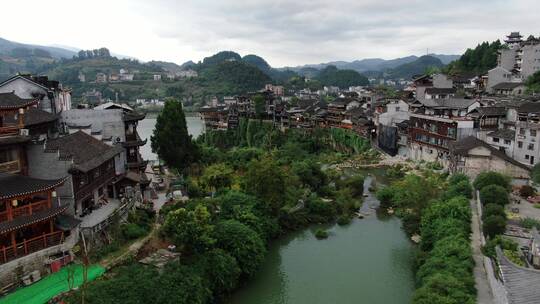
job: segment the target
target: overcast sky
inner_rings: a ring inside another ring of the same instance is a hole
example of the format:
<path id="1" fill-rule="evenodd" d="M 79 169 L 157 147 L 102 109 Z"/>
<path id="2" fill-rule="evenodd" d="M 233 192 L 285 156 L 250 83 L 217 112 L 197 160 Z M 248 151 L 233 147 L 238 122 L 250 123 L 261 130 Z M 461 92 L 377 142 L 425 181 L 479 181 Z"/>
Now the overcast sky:
<path id="1" fill-rule="evenodd" d="M 28 0 L 3 2 L 0 37 L 19 42 L 49 45 L 63 45 L 86 49 L 108 47 L 112 52 L 135 57 L 144 60 L 163 60 L 181 63 L 190 60 L 198 61 L 221 50 L 234 50 L 242 55 L 251 54 L 261 55 L 274 67 L 378 57 L 387 59 L 429 52 L 449 54 L 458 54 L 482 41 L 499 39 L 512 30 L 527 35 L 540 35 L 540 18 L 537 0 L 441 0 L 336 0 L 324 1 L 314 0 L 274 1 L 218 0 L 214 1 L 132 0 L 98 0 L 88 1 L 70 0 L 48 1 Z"/>

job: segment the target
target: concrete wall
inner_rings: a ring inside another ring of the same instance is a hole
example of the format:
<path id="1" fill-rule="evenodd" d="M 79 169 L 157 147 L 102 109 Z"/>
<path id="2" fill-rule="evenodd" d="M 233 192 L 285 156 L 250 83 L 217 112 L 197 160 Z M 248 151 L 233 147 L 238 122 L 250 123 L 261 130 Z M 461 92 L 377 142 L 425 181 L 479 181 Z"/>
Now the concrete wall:
<path id="1" fill-rule="evenodd" d="M 73 215 L 75 210 L 74 201 L 73 185 L 71 176 L 68 172 L 72 165 L 72 161 L 59 160 L 58 153 L 56 152 L 44 152 L 44 144 L 35 144 L 33 145 L 28 145 L 26 150 L 28 158 L 28 162 L 29 176 L 42 179 L 60 179 L 66 177 L 68 177 L 64 184 L 57 189 L 57 194 L 62 205 L 68 204 L 69 206 L 66 212 L 69 214 Z"/>
<path id="2" fill-rule="evenodd" d="M 520 162 L 528 165 L 534 165 L 540 162 L 540 124 L 536 124 L 520 122 L 516 122 L 516 135 L 513 154 L 515 159 Z M 531 136 L 530 131 L 532 130 L 536 130 L 536 136 Z M 529 144 L 533 144 L 533 149 L 529 151 Z M 520 129 L 524 129 L 524 134 L 520 134 Z M 534 157 L 534 161 L 531 163 L 531 157 Z M 520 142 L 522 143 L 520 148 Z"/>
<path id="3" fill-rule="evenodd" d="M 435 74 L 432 76 L 433 80 L 433 86 L 436 88 L 453 88 L 453 81 L 447 76 L 443 74 Z"/>
<path id="4" fill-rule="evenodd" d="M 14 91 L 16 95 L 23 99 L 27 99 L 34 98 L 34 94 L 43 94 L 46 96 L 40 102 L 38 106 L 40 109 L 50 113 L 56 113 L 51 101 L 47 95 L 47 91 L 41 87 L 21 78 L 18 78 L 0 87 L 0 93 L 10 92 Z"/>
<path id="5" fill-rule="evenodd" d="M 521 65 L 522 69 L 521 73 L 524 79 L 526 79 L 533 74 L 540 71 L 540 44 L 536 45 L 527 45 L 523 46 L 522 51 L 523 49 L 522 58 L 522 63 Z"/>
<path id="6" fill-rule="evenodd" d="M 497 67 L 488 71 L 488 79 L 487 90 L 489 93 L 493 93 L 493 86 L 494 86 L 500 83 L 506 82 L 510 82 L 512 81 L 511 72 L 507 69 L 501 67 Z"/>
<path id="7" fill-rule="evenodd" d="M 514 64 L 516 63 L 515 57 L 516 53 L 516 49 L 500 49 L 501 53 L 499 59 L 499 66 L 507 70 L 511 70 L 514 68 Z"/>

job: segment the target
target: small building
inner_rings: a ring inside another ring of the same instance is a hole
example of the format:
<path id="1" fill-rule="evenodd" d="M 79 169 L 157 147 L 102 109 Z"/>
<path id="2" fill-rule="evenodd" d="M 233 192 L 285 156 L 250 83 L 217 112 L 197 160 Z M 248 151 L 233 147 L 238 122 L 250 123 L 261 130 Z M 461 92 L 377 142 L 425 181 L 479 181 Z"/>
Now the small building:
<path id="1" fill-rule="evenodd" d="M 515 96 L 520 96 L 524 94 L 526 89 L 526 87 L 524 83 L 520 82 L 503 82 L 495 85 L 492 88 L 493 93 L 498 95 Z"/>
<path id="2" fill-rule="evenodd" d="M 463 173 L 474 179 L 480 173 L 486 171 L 495 171 L 509 176 L 515 180 L 530 180 L 530 169 L 525 165 L 506 155 L 506 153 L 493 147 L 487 143 L 472 136 L 470 136 L 458 141 L 450 147 L 450 157 L 449 168 L 452 173 L 459 172 Z"/>
<path id="3" fill-rule="evenodd" d="M 514 156 L 515 130 L 509 129 L 498 129 L 487 134 L 487 138 L 486 142 L 495 148 L 501 151 L 505 151 L 503 152 L 510 157 Z"/>
<path id="4" fill-rule="evenodd" d="M 96 83 L 107 83 L 107 75 L 103 73 L 97 73 L 96 76 Z"/>
<path id="5" fill-rule="evenodd" d="M 153 80 L 156 81 L 161 81 L 162 77 L 161 74 L 154 74 L 153 76 Z"/>

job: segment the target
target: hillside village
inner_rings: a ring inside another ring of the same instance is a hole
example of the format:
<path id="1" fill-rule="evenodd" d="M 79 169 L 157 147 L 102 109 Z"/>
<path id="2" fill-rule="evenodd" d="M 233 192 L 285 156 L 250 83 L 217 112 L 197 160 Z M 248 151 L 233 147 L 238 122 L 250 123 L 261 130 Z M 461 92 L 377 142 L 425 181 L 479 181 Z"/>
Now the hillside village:
<path id="1" fill-rule="evenodd" d="M 350 87 L 346 90 L 327 85 L 321 90 L 313 91 L 309 89 L 287 90 L 282 86 L 269 84 L 259 91 L 232 97 L 216 98 L 199 110 L 207 128 L 224 130 L 236 127 L 239 118 L 262 118 L 272 121 L 276 127 L 312 129 L 317 127 L 350 129 L 372 141 L 374 145 L 389 155 L 417 161 L 436 162 L 454 172 L 464 172 L 472 176 L 487 170 L 499 171 L 518 179 L 529 180 L 531 168 L 540 162 L 540 139 L 537 131 L 540 125 L 537 117 L 540 113 L 540 96 L 527 91 L 526 80 L 540 70 L 540 41 L 534 37 L 524 40 L 518 32 L 512 32 L 505 40 L 505 47 L 500 50 L 497 66 L 483 75 L 467 77 L 446 75 L 441 73 L 419 75 L 410 80 L 402 90 L 389 93 L 384 89 L 368 86 Z M 257 107 L 257 98 L 263 101 L 263 107 Z"/>
<path id="2" fill-rule="evenodd" d="M 143 158 L 139 149 L 149 143 L 138 134 L 137 125 L 147 116 L 141 111 L 164 106 L 165 95 L 188 101 L 178 83 L 192 83 L 238 66 L 230 63 L 245 60 L 254 62 L 253 57 L 225 60 L 210 56 L 200 64 L 174 70 L 154 62 L 141 72 L 137 64 L 129 65 L 128 61 L 107 71 L 79 67 L 81 60 L 110 58 L 107 49 L 81 51 L 73 61 L 69 80 L 63 83 L 51 77 L 17 73 L 0 83 L 0 287 L 2 294 L 12 291 L 22 283 L 30 285 L 68 265 L 79 256 L 88 259 L 87 253 L 110 241 L 110 228 L 116 223 L 130 221 L 129 216 L 134 210 L 154 215 L 152 202 L 163 196 L 164 181 L 161 177 L 166 169 Z M 482 74 L 451 75 L 440 68 L 408 79 L 401 77 L 382 81 L 330 67 L 323 70 L 326 78 L 294 75 L 295 81 L 280 82 L 268 75 L 290 76 L 289 72 L 266 68 L 266 74 L 251 65 L 240 63 L 239 77 L 230 82 L 209 100 L 204 100 L 197 109 L 207 131 L 237 130 L 241 120 L 263 121 L 279 130 L 299 129 L 308 133 L 318 128 L 347 130 L 365 139 L 386 158 L 397 162 L 428 163 L 451 174 L 463 173 L 473 179 L 486 170 L 508 175 L 517 185 L 530 185 L 535 167 L 540 163 L 540 97 L 530 82 L 540 71 L 540 38 L 524 38 L 517 32 L 511 32 L 498 54 L 497 66 Z M 163 83 L 168 94 L 154 98 L 142 93 L 127 104 L 120 101 L 127 96 L 104 96 L 99 86 L 126 86 Z M 162 259 L 173 259 L 178 256 L 173 247 L 161 249 Z M 79 83 L 82 99 L 75 103 L 72 99 L 74 82 Z M 535 251 L 530 258 L 537 267 L 539 254 Z M 336 79 L 341 80 L 340 85 L 330 85 Z M 534 245 L 540 238 L 534 233 Z M 355 84 L 345 88 L 341 83 Z M 241 88 L 231 86 L 242 82 Z M 250 89 L 260 85 L 260 91 Z M 502 257 L 503 266 L 509 261 Z"/>

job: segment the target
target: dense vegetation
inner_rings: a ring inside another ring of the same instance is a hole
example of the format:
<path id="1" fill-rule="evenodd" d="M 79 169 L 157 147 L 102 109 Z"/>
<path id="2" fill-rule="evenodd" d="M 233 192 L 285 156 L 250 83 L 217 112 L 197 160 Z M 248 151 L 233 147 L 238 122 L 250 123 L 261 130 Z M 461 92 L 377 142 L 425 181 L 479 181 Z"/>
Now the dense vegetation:
<path id="1" fill-rule="evenodd" d="M 526 81 L 527 89 L 529 92 L 530 93 L 536 93 L 540 92 L 540 71 L 539 71 L 530 76 Z"/>
<path id="2" fill-rule="evenodd" d="M 421 238 L 417 260 L 417 267 L 416 277 L 417 287 L 412 302 L 416 304 L 447 303 L 475 303 L 476 293 L 472 271 L 474 266 L 469 236 L 471 215 L 468 197 L 471 197 L 471 188 L 467 177 L 461 174 L 453 175 L 446 181 L 443 176 L 425 171 L 421 175 L 410 174 L 394 182 L 388 187 L 380 189 L 377 194 L 383 205 L 397 208 L 397 213 L 403 220 L 404 229 L 411 234 L 419 234 Z"/>
<path id="3" fill-rule="evenodd" d="M 388 70 L 384 73 L 386 77 L 394 79 L 399 79 L 401 78 L 406 79 L 410 79 L 417 75 L 421 75 L 425 73 L 430 70 L 442 68 L 444 65 L 441 60 L 432 56 L 425 55 L 412 62 L 401 65 L 393 69 Z"/>
<path id="4" fill-rule="evenodd" d="M 89 285 L 86 291 L 86 303 L 213 303 L 222 299 L 242 282 L 253 276 L 265 258 L 267 244 L 272 239 L 288 231 L 311 224 L 334 221 L 339 217 L 344 225 L 361 205 L 364 177 L 359 175 L 342 175 L 329 169 L 323 170 L 320 165 L 332 155 L 341 155 L 335 149 L 340 149 L 344 153 L 367 152 L 370 143 L 355 136 L 345 134 L 333 135 L 327 130 L 308 132 L 293 130 L 283 133 L 264 122 L 243 120 L 236 131 L 210 131 L 197 142 L 201 156 L 199 162 L 188 161 L 191 174 L 183 181 L 190 198 L 187 202 L 176 202 L 165 205 L 159 214 L 164 220 L 159 235 L 165 241 L 175 244 L 181 255 L 180 259 L 169 262 L 162 271 L 135 263 L 129 263 L 113 270 L 109 276 Z M 68 299 L 70 303 L 79 303 L 81 294 L 77 292 Z M 329 237 L 323 231 L 316 234 L 319 238 Z M 165 120 L 176 120 L 174 116 Z M 123 289 L 122 293 L 114 292 Z"/>
<path id="5" fill-rule="evenodd" d="M 353 70 L 340 70 L 334 66 L 328 66 L 319 72 L 315 79 L 319 81 L 322 85 L 331 86 L 336 86 L 343 89 L 347 88 L 351 86 L 365 86 L 370 84 L 367 78 L 359 73 Z"/>
<path id="6" fill-rule="evenodd" d="M 453 75 L 468 74 L 485 74 L 489 70 L 493 68 L 497 65 L 497 53 L 503 46 L 499 40 L 490 43 L 488 42 L 484 42 L 478 45 L 473 49 L 467 49 L 465 53 L 457 60 L 449 64 L 446 69 L 448 73 Z"/>

